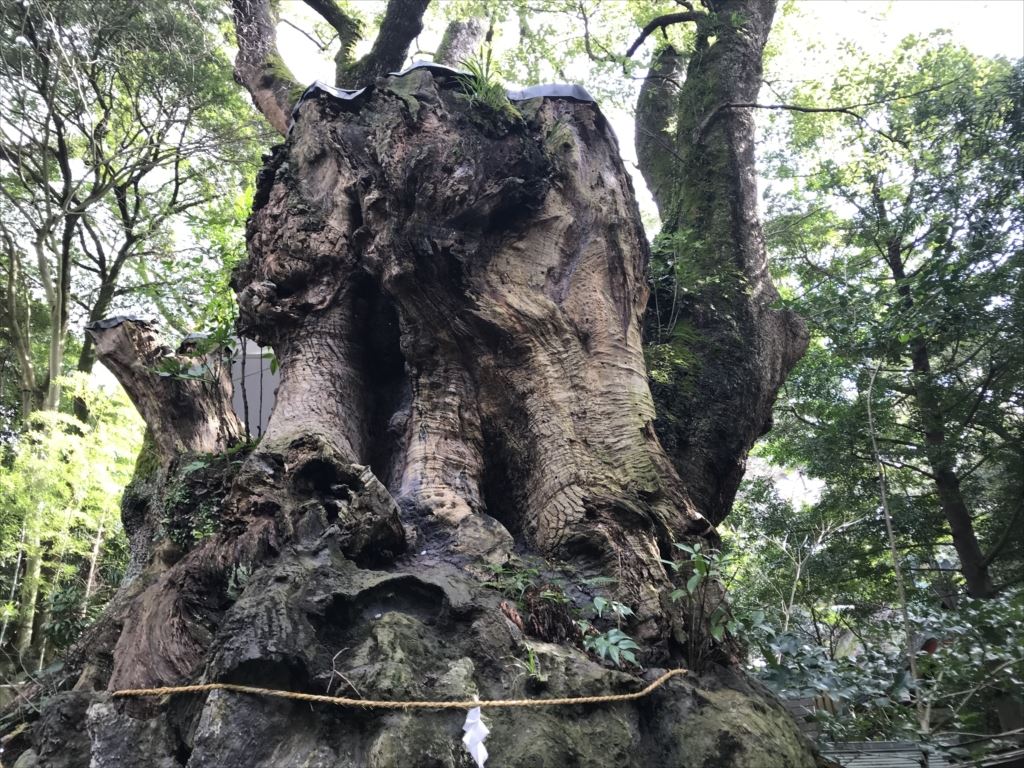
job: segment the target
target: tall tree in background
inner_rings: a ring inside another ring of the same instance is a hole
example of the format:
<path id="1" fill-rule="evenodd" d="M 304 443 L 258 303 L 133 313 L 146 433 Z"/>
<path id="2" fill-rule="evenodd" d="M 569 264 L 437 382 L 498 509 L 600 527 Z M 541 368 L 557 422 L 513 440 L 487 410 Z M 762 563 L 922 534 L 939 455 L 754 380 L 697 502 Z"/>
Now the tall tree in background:
<path id="1" fill-rule="evenodd" d="M 881 455 L 906 526 L 927 562 L 941 555 L 936 546 L 951 541 L 969 595 L 984 598 L 1021 579 L 1020 540 L 1024 510 L 1024 424 L 1021 420 L 1024 371 L 1020 345 L 1024 204 L 1020 189 L 1022 142 L 1021 64 L 980 58 L 939 39 L 905 41 L 892 60 L 858 66 L 842 72 L 823 99 L 832 104 L 863 104 L 857 120 L 838 114 L 835 122 L 797 117 L 793 133 L 796 151 L 782 166 L 783 184 L 794 189 L 776 199 L 778 216 L 773 223 L 780 260 L 798 278 L 802 293 L 792 304 L 813 320 L 819 340 L 791 384 L 782 416 L 784 428 L 769 441 L 779 459 L 798 462 L 834 485 L 833 495 L 864 482 L 867 500 L 876 474 L 865 417 L 865 398 L 872 397 Z M 873 369 L 878 371 L 872 392 L 867 391 Z M 806 104 L 823 94 L 801 94 Z"/>
<path id="2" fill-rule="evenodd" d="M 789 98 L 801 111 L 786 113 L 783 146 L 769 165 L 769 243 L 787 304 L 808 318 L 813 340 L 776 406 L 777 425 L 761 448 L 770 459 L 824 482 L 809 498 L 784 501 L 759 482 L 748 485 L 733 519 L 738 607 L 766 615 L 758 674 L 783 695 L 808 698 L 826 691 L 833 714 L 818 712 L 832 739 L 927 737 L 947 746 L 967 732 L 960 757 L 1012 745 L 1024 717 L 1019 692 L 1024 662 L 1020 650 L 1024 460 L 1022 456 L 1021 273 L 1024 226 L 1021 63 L 976 56 L 939 35 L 904 40 L 889 58 L 865 60 L 857 51 L 831 84 L 803 88 Z M 905 637 L 907 627 L 897 617 L 906 595 L 910 647 L 893 652 L 892 637 Z M 878 482 L 884 482 L 895 537 L 890 548 Z M 918 649 L 915 680 L 908 671 L 907 654 Z"/>
<path id="3" fill-rule="evenodd" d="M 183 698 L 153 705 L 111 700 L 107 691 L 211 680 L 397 700 L 587 695 L 636 690 L 643 682 L 615 666 L 692 666 L 692 677 L 673 679 L 644 704 L 497 711 L 488 749 L 502 765 L 672 766 L 683 765 L 812 766 L 815 758 L 783 709 L 737 670 L 721 589 L 693 553 L 715 545 L 751 443 L 766 429 L 774 392 L 804 346 L 802 326 L 793 315 L 776 311 L 754 202 L 753 123 L 743 104 L 753 100 L 775 4 L 770 0 L 718 2 L 652 21 L 650 28 L 687 21 L 698 28 L 686 75 L 675 51 L 657 58 L 658 86 L 645 94 L 644 120 L 669 139 L 675 170 L 646 156 L 677 259 L 691 261 L 704 279 L 685 315 L 698 339 L 693 394 L 680 421 L 674 464 L 657 439 L 641 341 L 649 253 L 633 192 L 606 119 L 588 99 L 540 94 L 510 102 L 482 59 L 463 76 L 423 68 L 394 77 L 420 27 L 427 0 L 391 0 L 370 53 L 357 61 L 351 54 L 359 28 L 340 4 L 308 2 L 339 33 L 339 85 L 367 89 L 346 99 L 317 90 L 302 100 L 277 51 L 269 0 L 235 0 L 236 76 L 284 139 L 261 172 L 247 233 L 250 258 L 235 272 L 241 331 L 274 348 L 283 378 L 263 441 L 245 455 L 221 356 L 190 343 L 171 356 L 147 324 L 123 319 L 92 326 L 96 349 L 144 415 L 154 439 L 127 495 L 124 513 L 137 571 L 60 673 L 58 685 L 77 689 L 49 697 L 33 733 L 27 765 L 49 765 L 58 752 L 68 764 L 267 766 L 314 763 L 357 766 L 464 766 L 460 713 L 421 712 L 381 715 L 212 692 L 197 708 Z M 657 116 L 673 111 L 690 122 L 675 131 Z M 592 611 L 581 630 L 576 611 Z"/>

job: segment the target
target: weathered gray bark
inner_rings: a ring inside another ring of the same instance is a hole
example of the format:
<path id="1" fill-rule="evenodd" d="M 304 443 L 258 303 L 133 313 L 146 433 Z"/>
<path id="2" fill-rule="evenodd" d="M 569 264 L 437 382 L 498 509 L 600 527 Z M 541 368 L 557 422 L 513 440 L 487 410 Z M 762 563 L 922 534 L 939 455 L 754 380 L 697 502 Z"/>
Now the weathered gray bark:
<path id="1" fill-rule="evenodd" d="M 131 318 L 112 318 L 89 326 L 88 331 L 99 357 L 123 385 L 150 429 L 162 461 L 166 463 L 182 454 L 219 452 L 240 441 L 244 430 L 230 403 L 231 386 L 230 369 L 225 356 L 218 351 L 211 354 L 194 355 L 195 342 L 186 341 L 175 354 L 162 344 L 154 329 L 146 322 Z"/>
<path id="2" fill-rule="evenodd" d="M 274 183 L 266 185 L 250 227 L 252 259 L 236 277 L 244 331 L 276 349 L 284 377 L 264 445 L 279 447 L 310 431 L 310 412 L 319 432 L 343 460 L 370 465 L 377 456 L 398 466 L 378 470 L 401 505 L 421 515 L 466 556 L 505 556 L 516 537 L 538 552 L 618 573 L 625 594 L 651 617 L 661 613 L 656 585 L 667 581 L 656 558 L 676 540 L 711 530 L 685 497 L 650 428 L 653 412 L 644 372 L 638 321 L 647 297 L 642 275 L 646 251 L 629 185 L 602 119 L 591 107 L 553 101 L 529 105 L 534 131 L 496 124 L 493 137 L 474 125 L 462 125 L 458 97 L 421 71 L 395 81 L 395 88 L 351 116 L 332 120 L 329 105 L 306 104 Z M 390 347 L 366 349 L 364 341 L 375 325 L 394 323 Z M 558 123 L 574 126 L 552 155 L 538 141 Z M 398 401 L 379 401 L 369 379 L 390 367 L 397 379 L 383 389 Z M 371 422 L 375 412 L 389 419 L 383 434 Z M 296 216 L 297 199 L 307 215 Z M 453 141 L 463 152 L 451 157 Z"/>
<path id="3" fill-rule="evenodd" d="M 290 120 L 290 111 L 295 99 L 295 83 L 293 77 L 284 64 L 277 49 L 273 18 L 268 0 L 232 0 L 234 23 L 239 51 L 235 61 L 235 80 L 248 90 L 256 107 L 279 133 L 286 134 Z"/>
<path id="4" fill-rule="evenodd" d="M 449 23 L 433 57 L 434 62 L 454 68 L 460 67 L 463 62 L 469 59 L 475 54 L 485 35 L 485 25 L 482 19 L 471 18 L 464 20 L 454 20 Z"/>

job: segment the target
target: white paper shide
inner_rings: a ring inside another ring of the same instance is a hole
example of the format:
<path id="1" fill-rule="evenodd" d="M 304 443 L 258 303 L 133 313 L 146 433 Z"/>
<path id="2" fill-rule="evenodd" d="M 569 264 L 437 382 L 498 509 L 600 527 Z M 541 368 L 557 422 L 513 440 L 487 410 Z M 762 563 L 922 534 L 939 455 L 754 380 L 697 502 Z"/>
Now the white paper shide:
<path id="1" fill-rule="evenodd" d="M 476 763 L 478 768 L 484 768 L 488 752 L 483 742 L 489 733 L 489 729 L 482 720 L 480 707 L 470 709 L 463 727 L 464 732 L 463 743 Z"/>

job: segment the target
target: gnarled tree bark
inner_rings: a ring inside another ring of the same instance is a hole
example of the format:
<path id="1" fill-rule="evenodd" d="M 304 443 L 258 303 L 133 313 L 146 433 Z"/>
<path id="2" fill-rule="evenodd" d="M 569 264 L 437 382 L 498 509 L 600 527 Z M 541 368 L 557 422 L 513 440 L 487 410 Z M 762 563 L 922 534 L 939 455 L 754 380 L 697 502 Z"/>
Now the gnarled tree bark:
<path id="1" fill-rule="evenodd" d="M 324 708 L 220 692 L 153 702 L 110 699 L 109 691 L 211 680 L 384 699 L 551 697 L 624 692 L 642 687 L 642 678 L 610 667 L 585 651 L 573 619 L 601 593 L 633 609 L 620 625 L 642 644 L 637 657 L 649 671 L 685 663 L 686 639 L 708 627 L 671 598 L 679 575 L 665 565 L 679 543 L 716 542 L 699 485 L 678 474 L 658 440 L 641 344 L 648 252 L 632 190 L 611 131 L 594 103 L 563 98 L 536 98 L 497 112 L 467 100 L 457 78 L 422 69 L 377 79 L 359 100 L 339 100 L 321 92 L 303 100 L 284 144 L 274 149 L 261 175 L 247 234 L 250 258 L 234 274 L 242 332 L 275 350 L 283 377 L 267 433 L 251 451 L 215 456 L 207 438 L 187 447 L 180 432 L 231 438 L 231 414 L 214 430 L 211 408 L 188 416 L 135 366 L 145 329 L 123 323 L 96 346 L 154 429 L 159 461 L 126 506 L 152 532 L 138 571 L 68 665 L 80 674 L 73 692 L 53 696 L 35 726 L 25 765 L 298 766 L 465 766 L 460 713 L 382 713 Z M 603 706 L 493 711 L 488 746 L 493 766 L 812 766 L 815 757 L 781 706 L 731 667 L 725 642 L 688 678 L 676 678 L 645 701 Z M 215 511 L 215 530 L 198 535 L 202 504 Z"/>
<path id="2" fill-rule="evenodd" d="M 87 328 L 98 356 L 124 387 L 152 433 L 158 452 L 165 463 L 183 454 L 222 452 L 239 441 L 245 431 L 231 406 L 230 363 L 221 351 L 199 355 L 192 354 L 200 339 L 186 340 L 175 353 L 163 345 L 150 324 L 136 318 L 116 317 L 94 323 Z"/>

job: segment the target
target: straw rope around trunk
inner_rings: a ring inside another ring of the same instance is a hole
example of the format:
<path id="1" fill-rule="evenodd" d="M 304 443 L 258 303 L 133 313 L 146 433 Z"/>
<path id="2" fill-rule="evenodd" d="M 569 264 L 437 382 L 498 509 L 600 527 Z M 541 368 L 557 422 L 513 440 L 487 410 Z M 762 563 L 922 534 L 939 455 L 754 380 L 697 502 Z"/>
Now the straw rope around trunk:
<path id="1" fill-rule="evenodd" d="M 442 701 L 419 700 L 405 701 L 360 699 L 322 695 L 225 683 L 213 683 L 154 688 L 116 690 L 112 695 L 117 698 L 140 697 L 151 697 L 189 693 L 202 693 L 220 690 L 253 695 L 368 709 L 460 709 L 562 706 L 633 701 L 648 696 L 672 678 L 687 673 L 686 669 L 678 668 L 667 671 L 641 690 L 624 694 L 538 699 L 517 699 Z"/>

